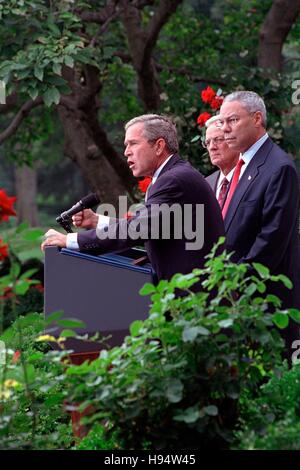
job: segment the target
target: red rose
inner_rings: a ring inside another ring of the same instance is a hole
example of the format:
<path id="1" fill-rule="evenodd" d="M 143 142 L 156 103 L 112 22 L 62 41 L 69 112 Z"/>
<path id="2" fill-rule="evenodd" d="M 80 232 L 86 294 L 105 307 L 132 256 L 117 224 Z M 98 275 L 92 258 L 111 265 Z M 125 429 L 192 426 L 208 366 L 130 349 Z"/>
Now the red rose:
<path id="1" fill-rule="evenodd" d="M 6 193 L 3 189 L 0 189 L 0 220 L 7 221 L 10 215 L 11 216 L 15 216 L 16 214 L 15 210 L 12 208 L 13 204 L 16 200 L 16 197 L 8 197 Z"/>
<path id="2" fill-rule="evenodd" d="M 210 103 L 211 108 L 215 110 L 218 110 L 221 106 L 223 101 L 223 97 L 217 96 L 215 96 L 215 97 Z"/>
<path id="3" fill-rule="evenodd" d="M 12 363 L 17 363 L 21 355 L 21 354 L 20 350 L 18 350 L 14 352 L 12 359 Z"/>
<path id="4" fill-rule="evenodd" d="M 216 94 L 216 93 L 212 88 L 208 86 L 206 89 L 201 92 L 201 97 L 203 102 L 206 103 L 211 103 L 211 101 L 215 98 Z"/>
<path id="5" fill-rule="evenodd" d="M 204 112 L 200 114 L 197 119 L 197 124 L 201 127 L 203 127 L 204 126 L 206 121 L 210 118 L 211 118 L 211 114 L 207 112 Z"/>
<path id="6" fill-rule="evenodd" d="M 0 239 L 0 261 L 2 261 L 6 258 L 8 257 L 8 245 L 3 243 L 2 239 Z"/>
<path id="7" fill-rule="evenodd" d="M 150 177 L 145 177 L 143 180 L 139 181 L 138 185 L 141 192 L 146 193 L 147 189 L 150 184 L 152 180 L 152 178 Z"/>

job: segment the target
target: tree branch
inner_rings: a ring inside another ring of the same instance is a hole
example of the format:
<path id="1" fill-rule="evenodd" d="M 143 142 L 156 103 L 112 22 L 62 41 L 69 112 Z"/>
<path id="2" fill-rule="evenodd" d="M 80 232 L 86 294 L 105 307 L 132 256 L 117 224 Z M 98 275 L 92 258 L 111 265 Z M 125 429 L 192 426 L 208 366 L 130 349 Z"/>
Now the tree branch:
<path id="1" fill-rule="evenodd" d="M 30 100 L 23 104 L 22 106 L 8 127 L 1 133 L 0 134 L 0 145 L 7 139 L 13 135 L 17 130 L 25 118 L 31 111 L 31 110 L 40 105 L 43 104 L 43 100 L 40 96 L 34 100 Z"/>
<path id="2" fill-rule="evenodd" d="M 180 75 L 187 76 L 192 80 L 195 82 L 201 82 L 211 84 L 216 84 L 222 86 L 226 86 L 227 82 L 217 79 L 202 77 L 193 74 L 193 72 L 189 69 L 183 67 L 181 68 L 172 67 L 167 65 L 163 65 L 158 63 L 156 63 L 156 69 L 159 71 L 168 71 L 172 73 Z"/>
<path id="3" fill-rule="evenodd" d="M 300 12 L 300 0 L 295 0 L 291 3 L 290 0 L 274 0 L 274 1 L 269 11 L 261 28 L 258 56 L 258 64 L 261 68 L 280 70 L 282 66 L 282 50 L 283 44 L 296 19 Z"/>
<path id="4" fill-rule="evenodd" d="M 78 12 L 79 17 L 81 18 L 83 22 L 90 23 L 97 23 L 102 25 L 114 14 L 116 7 L 120 0 L 109 0 L 106 6 L 100 11 L 96 12 L 86 11 L 82 11 Z"/>
<path id="5" fill-rule="evenodd" d="M 143 62 L 145 63 L 150 60 L 151 55 L 156 43 L 160 32 L 163 27 L 167 22 L 170 17 L 176 10 L 179 5 L 184 0 L 161 0 L 160 4 L 156 9 L 151 21 L 146 32 L 146 42 L 145 44 Z"/>

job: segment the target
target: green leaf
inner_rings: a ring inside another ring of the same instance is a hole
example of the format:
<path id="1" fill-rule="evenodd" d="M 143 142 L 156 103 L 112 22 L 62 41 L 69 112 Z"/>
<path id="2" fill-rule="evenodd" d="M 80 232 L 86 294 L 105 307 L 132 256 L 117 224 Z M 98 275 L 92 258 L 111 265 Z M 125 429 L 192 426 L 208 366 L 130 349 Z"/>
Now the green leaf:
<path id="1" fill-rule="evenodd" d="M 62 64 L 57 62 L 53 63 L 52 69 L 55 74 L 60 75 L 62 74 Z"/>
<path id="2" fill-rule="evenodd" d="M 300 323 L 300 310 L 296 309 L 289 309 L 288 311 L 289 315 L 295 322 Z"/>
<path id="3" fill-rule="evenodd" d="M 56 311 L 49 315 L 45 320 L 45 324 L 48 325 L 53 322 L 55 322 L 62 317 L 62 316 L 64 312 L 61 310 L 57 311 Z"/>
<path id="4" fill-rule="evenodd" d="M 29 88 L 28 91 L 28 93 L 32 100 L 35 100 L 37 97 L 39 93 L 39 90 L 36 88 Z"/>
<path id="5" fill-rule="evenodd" d="M 233 323 L 233 319 L 229 318 L 227 319 L 225 319 L 218 322 L 219 326 L 222 328 L 228 328 L 232 326 L 234 322 Z"/>
<path id="6" fill-rule="evenodd" d="M 259 263 L 253 263 L 253 266 L 256 270 L 261 276 L 261 277 L 265 277 L 269 276 L 270 272 L 268 268 L 265 266 Z"/>
<path id="7" fill-rule="evenodd" d="M 18 234 L 22 232 L 28 228 L 29 226 L 28 222 L 24 222 L 20 224 L 16 229 L 16 233 Z"/>
<path id="8" fill-rule="evenodd" d="M 288 314 L 276 312 L 272 317 L 272 320 L 275 325 L 279 328 L 282 329 L 287 327 L 289 323 L 289 319 Z"/>
<path id="9" fill-rule="evenodd" d="M 60 94 L 56 87 L 52 87 L 52 88 L 47 90 L 43 95 L 43 98 L 45 103 L 47 107 L 50 107 L 53 103 L 58 104 L 60 100 Z"/>
<path id="10" fill-rule="evenodd" d="M 85 328 L 85 323 L 81 321 L 76 319 L 69 318 L 67 319 L 63 319 L 57 320 L 57 324 L 60 326 L 67 328 Z"/>
<path id="11" fill-rule="evenodd" d="M 286 288 L 291 289 L 293 288 L 293 285 L 289 278 L 286 276 L 281 274 L 277 276 L 278 280 L 282 281 L 282 282 L 285 286 Z"/>
<path id="12" fill-rule="evenodd" d="M 44 69 L 40 67 L 37 64 L 34 68 L 34 75 L 38 80 L 43 81 L 44 73 Z"/>
<path id="13" fill-rule="evenodd" d="M 143 326 L 143 322 L 140 320 L 135 320 L 130 326 L 130 334 L 133 336 L 138 336 L 140 331 Z"/>
<path id="14" fill-rule="evenodd" d="M 176 415 L 175 414 L 174 420 L 184 422 L 188 424 L 190 423 L 194 423 L 199 419 L 200 415 L 199 409 L 198 406 L 193 406 L 195 407 L 190 407 L 188 408 L 183 412 Z"/>
<path id="15" fill-rule="evenodd" d="M 74 331 L 69 329 L 65 329 L 63 330 L 62 330 L 59 336 L 62 337 L 68 338 L 69 337 L 73 337 L 77 336 L 77 333 Z"/>
<path id="16" fill-rule="evenodd" d="M 156 292 L 156 288 L 153 284 L 149 283 L 145 283 L 143 287 L 140 289 L 139 294 L 143 296 L 149 295 L 155 292 Z"/>
<path id="17" fill-rule="evenodd" d="M 218 414 L 218 409 L 217 407 L 213 405 L 209 405 L 209 406 L 203 408 L 203 412 L 204 411 L 206 415 L 213 416 L 217 416 Z"/>
<path id="18" fill-rule="evenodd" d="M 209 330 L 203 327 L 199 326 L 197 327 L 188 327 L 183 330 L 182 334 L 182 338 L 184 342 L 194 341 L 195 338 L 199 335 L 207 336 L 210 334 Z"/>
<path id="19" fill-rule="evenodd" d="M 30 283 L 28 281 L 24 280 L 19 280 L 16 285 L 15 288 L 15 292 L 17 295 L 21 295 L 21 296 L 25 294 L 28 290 L 30 286 Z"/>
<path id="20" fill-rule="evenodd" d="M 51 32 L 53 33 L 54 37 L 59 38 L 61 37 L 61 32 L 59 28 L 50 20 L 48 20 L 47 23 L 47 25 Z"/>
<path id="21" fill-rule="evenodd" d="M 32 229 L 27 232 L 23 235 L 24 240 L 29 241 L 34 241 L 43 236 L 44 232 L 44 231 L 38 228 L 36 229 Z"/>
<path id="22" fill-rule="evenodd" d="M 201 137 L 200 135 L 198 135 L 194 136 L 191 140 L 191 144 L 192 143 L 198 142 Z"/>
<path id="23" fill-rule="evenodd" d="M 182 382 L 178 379 L 171 379 L 168 385 L 166 392 L 166 396 L 171 403 L 177 403 L 181 401 L 183 394 L 183 387 L 184 389 Z"/>
<path id="24" fill-rule="evenodd" d="M 25 280 L 31 278 L 37 271 L 37 269 L 30 269 L 23 273 L 20 277 L 20 279 Z"/>
<path id="25" fill-rule="evenodd" d="M 74 59 L 70 56 L 67 55 L 64 57 L 64 61 L 65 65 L 71 68 L 75 67 L 74 66 Z"/>
<path id="26" fill-rule="evenodd" d="M 281 306 L 281 300 L 276 296 L 272 294 L 268 294 L 265 300 L 269 303 L 272 303 L 274 306 L 279 307 Z"/>

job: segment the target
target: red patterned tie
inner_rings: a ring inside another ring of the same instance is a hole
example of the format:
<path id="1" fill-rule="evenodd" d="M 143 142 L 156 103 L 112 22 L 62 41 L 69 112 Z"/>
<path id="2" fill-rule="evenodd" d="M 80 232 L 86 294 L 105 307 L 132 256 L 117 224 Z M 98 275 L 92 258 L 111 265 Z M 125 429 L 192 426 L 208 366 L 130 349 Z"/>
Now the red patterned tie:
<path id="1" fill-rule="evenodd" d="M 222 210 L 223 219 L 225 219 L 226 214 L 233 195 L 235 191 L 237 185 L 239 181 L 240 174 L 242 165 L 245 163 L 242 159 L 240 159 L 237 164 L 233 175 L 232 180 L 227 197 L 224 206 Z"/>
<path id="2" fill-rule="evenodd" d="M 229 183 L 229 182 L 226 177 L 224 177 L 221 184 L 219 193 L 218 197 L 218 201 L 221 209 L 222 209 L 226 198 L 227 191 Z"/>

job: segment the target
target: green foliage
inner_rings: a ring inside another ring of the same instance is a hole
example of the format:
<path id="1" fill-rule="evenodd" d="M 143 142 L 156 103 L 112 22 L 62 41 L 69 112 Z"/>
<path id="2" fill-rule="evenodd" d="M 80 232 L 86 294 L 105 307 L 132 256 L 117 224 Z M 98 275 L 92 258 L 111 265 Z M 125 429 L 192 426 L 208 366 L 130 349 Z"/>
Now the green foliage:
<path id="1" fill-rule="evenodd" d="M 257 397 L 260 386 L 271 378 L 270 388 L 263 387 L 262 408 L 268 392 L 270 404 L 266 410 L 291 424 L 299 390 L 293 375 L 285 383 L 276 379 L 281 370 L 283 342 L 275 325 L 281 328 L 291 317 L 299 320 L 300 311 L 280 311 L 280 300 L 274 296 L 263 297 L 269 280 L 290 284 L 284 276 L 270 276 L 268 269 L 258 263 L 254 265 L 255 274 L 248 270 L 249 266 L 231 264 L 229 255 L 225 252 L 217 257 L 217 246 L 208 258 L 205 268 L 186 275 L 177 274 L 168 282 L 163 280 L 156 286 L 147 283 L 140 293 L 151 296 L 152 303 L 148 320 L 134 322 L 123 344 L 110 350 L 102 350 L 98 359 L 77 365 L 70 362 L 64 346 L 66 338 L 75 335 L 70 328 L 83 326 L 75 320 L 62 318 L 63 312 L 55 312 L 45 321 L 36 313 L 19 318 L 0 338 L 6 345 L 5 361 L 0 367 L 0 447 L 14 449 L 43 449 L 70 448 L 73 444 L 67 411 L 79 411 L 84 416 L 80 422 L 91 431 L 74 449 L 224 449 L 240 442 L 247 447 L 252 435 L 248 432 L 267 418 L 263 412 L 256 413 L 257 405 L 253 397 Z M 250 426 L 236 434 L 236 427 L 240 417 Z M 52 327 L 65 328 L 58 340 L 51 336 Z M 200 293 L 193 293 L 193 286 L 201 280 L 203 289 Z M 286 391 L 288 399 L 281 401 L 282 385 Z M 49 341 L 56 343 L 57 350 L 50 350 Z M 269 313 L 271 306 L 275 306 L 275 313 Z M 16 349 L 22 353 L 16 358 Z"/>
<path id="2" fill-rule="evenodd" d="M 250 397 L 245 389 L 241 400 L 241 428 L 236 434 L 237 442 L 236 446 L 240 449 L 289 450 L 300 450 L 300 436 L 299 432 L 300 428 L 300 367 L 299 364 L 292 367 L 291 371 L 284 367 L 266 384 L 262 386 L 260 392 L 256 398 Z"/>
<path id="3" fill-rule="evenodd" d="M 108 351 L 103 350 L 98 360 L 78 366 L 70 365 L 66 371 L 70 400 L 74 403 L 81 403 L 79 410 L 84 411 L 90 404 L 93 408 L 93 414 L 83 419 L 83 423 L 97 426 L 97 431 L 91 435 L 92 447 L 96 446 L 95 437 L 99 431 L 99 426 L 105 422 L 108 426 L 100 429 L 99 448 L 109 448 L 111 438 L 123 449 L 158 448 L 178 449 L 178 442 L 181 449 L 228 448 L 233 439 L 233 432 L 239 417 L 239 400 L 246 389 L 252 397 L 256 393 L 258 386 L 272 376 L 282 362 L 281 355 L 283 344 L 277 329 L 271 327 L 280 311 L 275 314 L 268 313 L 268 306 L 280 303 L 277 297 L 264 299 L 261 295 L 268 280 L 275 280 L 262 265 L 256 265 L 256 275 L 249 275 L 247 265 L 235 265 L 229 262 L 229 256 L 225 253 L 217 257 L 214 252 L 209 259 L 204 270 L 196 270 L 190 275 L 175 275 L 170 282 L 161 281 L 157 287 L 146 284 L 140 293 L 145 295 L 152 292 L 152 303 L 149 317 L 145 322 L 137 321 L 131 325 L 131 336 L 126 337 L 123 345 Z M 205 290 L 195 295 L 191 288 L 201 278 Z M 188 293 L 183 297 L 178 297 L 174 294 L 179 289 Z M 217 293 L 211 299 L 210 292 Z"/>
<path id="4" fill-rule="evenodd" d="M 9 327 L 17 317 L 21 315 L 25 315 L 30 312 L 42 312 L 44 304 L 43 300 L 44 300 L 43 292 L 33 286 L 25 293 L 16 297 L 14 302 L 10 296 L 5 300 L 3 310 L 3 328 L 5 329 Z"/>
<path id="5" fill-rule="evenodd" d="M 4 364 L 0 364 L 0 400 L 1 404 L 0 417 L 0 449 L 50 449 L 62 447 L 67 448 L 72 444 L 72 437 L 68 415 L 64 413 L 62 406 L 65 395 L 61 382 L 63 365 L 59 359 L 63 356 L 57 352 L 54 356 L 49 350 L 49 346 L 44 342 L 36 342 L 36 336 L 44 330 L 44 321 L 40 314 L 32 314 L 25 317 L 19 317 L 16 321 L 0 338 L 5 343 L 6 351 L 6 360 Z M 14 351 L 20 352 L 20 356 L 16 358 Z"/>

